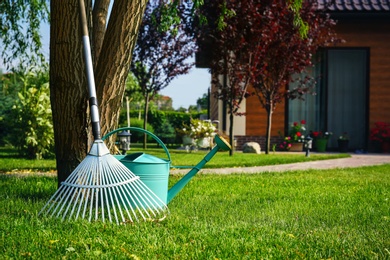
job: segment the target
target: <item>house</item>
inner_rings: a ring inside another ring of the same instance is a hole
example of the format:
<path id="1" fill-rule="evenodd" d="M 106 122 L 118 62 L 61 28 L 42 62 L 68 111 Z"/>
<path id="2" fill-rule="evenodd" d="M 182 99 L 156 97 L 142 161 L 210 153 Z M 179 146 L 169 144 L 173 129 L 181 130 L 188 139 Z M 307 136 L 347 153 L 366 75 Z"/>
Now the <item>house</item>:
<path id="1" fill-rule="evenodd" d="M 378 121 L 390 122 L 390 0 L 336 0 L 327 9 L 333 19 L 337 21 L 335 28 L 337 35 L 345 41 L 333 47 L 324 49 L 318 53 L 322 58 L 313 71 L 314 77 L 319 78 L 316 84 L 316 96 L 307 96 L 306 101 L 290 100 L 278 105 L 273 115 L 271 145 L 280 142 L 279 133 L 286 133 L 292 123 L 304 119 L 307 123 L 307 129 L 315 131 L 322 130 L 331 131 L 333 135 L 328 144 L 328 149 L 337 149 L 337 138 L 346 131 L 350 137 L 350 150 L 362 149 L 374 151 L 369 139 L 369 130 Z M 234 130 L 238 150 L 246 141 L 257 141 L 264 147 L 265 139 L 267 118 L 265 110 L 261 107 L 256 97 L 248 97 L 241 105 L 242 111 L 247 115 L 243 117 L 234 117 Z M 229 128 L 229 119 L 222 102 L 211 97 L 210 113 L 211 119 L 220 121 L 219 130 L 227 132 Z M 319 8 L 325 8 L 324 0 L 318 0 Z"/>

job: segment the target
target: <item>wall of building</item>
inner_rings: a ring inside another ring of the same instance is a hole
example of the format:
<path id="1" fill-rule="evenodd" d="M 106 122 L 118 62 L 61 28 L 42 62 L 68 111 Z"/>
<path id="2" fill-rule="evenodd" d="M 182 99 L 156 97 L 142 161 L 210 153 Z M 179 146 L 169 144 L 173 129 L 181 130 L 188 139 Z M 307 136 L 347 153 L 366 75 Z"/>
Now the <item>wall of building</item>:
<path id="1" fill-rule="evenodd" d="M 390 122 L 390 36 L 390 18 L 381 18 L 370 17 L 366 18 L 339 18 L 338 24 L 335 26 L 339 37 L 345 40 L 345 43 L 337 45 L 341 47 L 369 47 L 370 51 L 370 56 L 369 91 L 369 113 L 368 117 L 370 128 L 374 125 L 375 122 L 381 121 Z"/>

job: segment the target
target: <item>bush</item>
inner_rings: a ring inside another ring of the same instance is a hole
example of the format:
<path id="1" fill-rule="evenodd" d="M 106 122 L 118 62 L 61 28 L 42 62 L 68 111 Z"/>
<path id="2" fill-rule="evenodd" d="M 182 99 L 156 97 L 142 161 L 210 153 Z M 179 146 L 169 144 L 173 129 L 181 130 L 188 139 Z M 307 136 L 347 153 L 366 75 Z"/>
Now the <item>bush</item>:
<path id="1" fill-rule="evenodd" d="M 141 132 L 132 131 L 131 134 L 131 142 L 134 143 L 141 143 L 143 142 L 144 134 Z M 136 118 L 131 118 L 131 127 L 136 127 L 144 129 L 143 128 L 143 120 L 135 119 Z M 154 131 L 153 127 L 149 124 L 147 124 L 147 131 L 154 133 Z M 154 140 L 152 137 L 148 136 L 148 137 L 147 141 L 150 142 Z M 123 125 L 120 127 L 125 127 L 125 125 Z"/>
<path id="2" fill-rule="evenodd" d="M 16 73 L 16 80 L 9 83 L 20 85 L 20 90 L 14 98 L 14 104 L 9 112 L 10 116 L 6 121 L 7 126 L 13 130 L 6 133 L 11 144 L 18 148 L 21 155 L 31 159 L 40 159 L 54 156 L 54 135 L 51 112 L 49 88 L 49 75 L 47 71 L 41 71 L 33 72 L 31 71 L 26 73 Z"/>

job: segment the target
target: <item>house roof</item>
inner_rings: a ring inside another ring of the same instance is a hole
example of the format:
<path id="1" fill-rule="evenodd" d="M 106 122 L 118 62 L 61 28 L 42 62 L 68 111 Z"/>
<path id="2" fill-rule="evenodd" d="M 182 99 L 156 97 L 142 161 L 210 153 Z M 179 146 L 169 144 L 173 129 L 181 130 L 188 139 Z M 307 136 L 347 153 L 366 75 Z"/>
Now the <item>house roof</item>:
<path id="1" fill-rule="evenodd" d="M 325 9 L 329 11 L 340 12 L 383 12 L 390 11 L 390 0 L 332 0 L 318 0 L 319 9 Z"/>

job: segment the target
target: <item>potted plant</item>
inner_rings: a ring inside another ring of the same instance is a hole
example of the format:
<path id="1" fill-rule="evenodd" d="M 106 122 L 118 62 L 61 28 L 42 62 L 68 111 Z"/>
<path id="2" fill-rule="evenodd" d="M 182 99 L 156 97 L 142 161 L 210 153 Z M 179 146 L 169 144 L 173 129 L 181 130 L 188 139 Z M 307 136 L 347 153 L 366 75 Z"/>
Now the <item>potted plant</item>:
<path id="1" fill-rule="evenodd" d="M 294 122 L 291 126 L 291 128 L 289 132 L 289 135 L 285 137 L 281 145 L 280 143 L 280 148 L 290 151 L 303 151 L 303 147 L 305 140 L 305 135 L 306 129 L 305 124 L 306 126 L 306 121 L 304 120 L 299 121 L 301 122 Z"/>
<path id="2" fill-rule="evenodd" d="M 386 153 L 390 153 L 390 125 L 389 123 L 381 122 L 376 122 L 374 126 L 375 127 L 370 130 L 370 140 L 378 142 L 381 146 L 382 152 Z"/>
<path id="3" fill-rule="evenodd" d="M 212 144 L 212 139 L 216 133 L 217 130 L 215 125 L 209 120 L 191 119 L 191 137 L 193 137 L 196 141 L 197 146 L 203 148 L 211 148 Z"/>
<path id="4" fill-rule="evenodd" d="M 195 144 L 194 138 L 192 137 L 191 136 L 191 127 L 185 124 L 183 124 L 181 129 L 177 128 L 176 131 L 178 134 L 178 135 L 182 137 L 182 143 L 184 146 L 193 145 Z"/>
<path id="5" fill-rule="evenodd" d="M 324 132 L 320 131 L 313 131 L 312 134 L 316 148 L 317 152 L 325 152 L 326 150 L 328 139 L 332 136 L 332 132 L 327 132 L 329 131 Z"/>
<path id="6" fill-rule="evenodd" d="M 347 133 L 348 132 L 344 132 L 340 137 L 339 135 L 338 142 L 338 146 L 339 152 L 344 153 L 348 152 L 349 142 L 349 137 Z"/>

